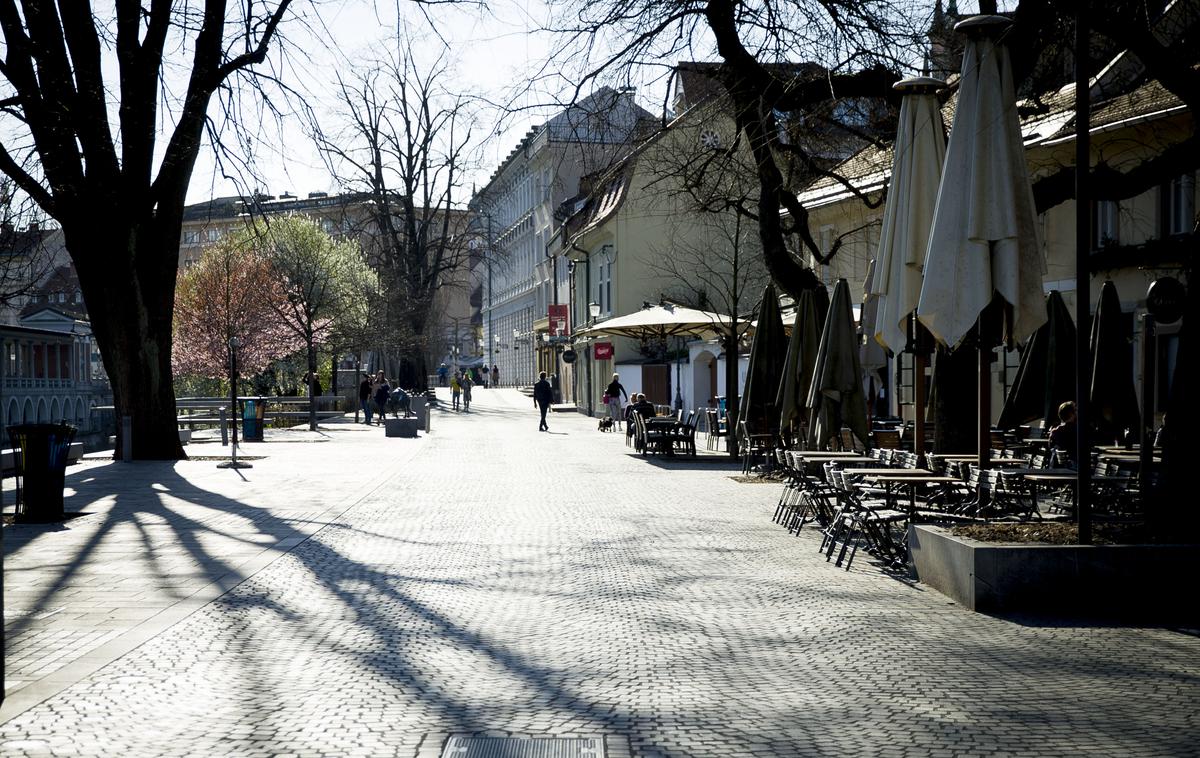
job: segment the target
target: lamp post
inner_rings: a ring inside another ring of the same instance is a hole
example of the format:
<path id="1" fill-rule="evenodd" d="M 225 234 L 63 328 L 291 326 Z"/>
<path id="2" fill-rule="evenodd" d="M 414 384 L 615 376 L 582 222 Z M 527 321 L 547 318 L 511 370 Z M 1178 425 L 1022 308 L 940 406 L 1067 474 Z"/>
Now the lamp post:
<path id="1" fill-rule="evenodd" d="M 588 360 L 587 381 L 588 407 L 590 418 L 594 413 L 594 395 L 592 383 L 592 376 L 594 372 L 592 348 L 590 342 L 587 349 Z M 589 317 L 589 326 L 594 324 L 600 314 L 600 304 L 593 302 L 588 303 Z"/>
<path id="2" fill-rule="evenodd" d="M 217 468 L 228 468 L 232 469 L 251 468 L 252 464 L 237 461 L 237 423 L 238 419 L 237 408 L 237 350 L 243 345 L 239 337 L 233 335 L 228 342 L 230 357 L 230 369 L 231 401 L 230 409 L 231 427 L 231 461 L 217 463 Z"/>

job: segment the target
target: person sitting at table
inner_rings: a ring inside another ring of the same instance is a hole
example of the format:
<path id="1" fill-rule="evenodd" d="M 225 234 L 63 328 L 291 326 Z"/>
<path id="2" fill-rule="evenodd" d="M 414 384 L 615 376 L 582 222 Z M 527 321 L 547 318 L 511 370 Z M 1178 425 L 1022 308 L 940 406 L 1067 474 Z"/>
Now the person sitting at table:
<path id="1" fill-rule="evenodd" d="M 1074 452 L 1077 442 L 1077 419 L 1075 402 L 1068 401 L 1061 404 L 1058 409 L 1060 423 L 1051 429 L 1049 435 L 1050 446 L 1054 456 L 1054 466 L 1058 467 L 1075 468 Z"/>
<path id="2" fill-rule="evenodd" d="M 648 401 L 644 393 L 635 393 L 637 397 L 636 401 L 630 406 L 633 411 L 639 413 L 645 418 L 653 418 L 656 414 L 654 405 Z"/>

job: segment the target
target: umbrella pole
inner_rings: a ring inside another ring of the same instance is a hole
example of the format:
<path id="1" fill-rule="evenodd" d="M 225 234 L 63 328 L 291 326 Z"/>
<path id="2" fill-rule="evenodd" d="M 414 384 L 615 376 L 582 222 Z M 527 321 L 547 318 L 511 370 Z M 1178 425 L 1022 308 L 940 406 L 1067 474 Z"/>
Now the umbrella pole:
<path id="1" fill-rule="evenodd" d="M 978 336 L 978 408 L 979 412 L 978 425 L 978 446 L 977 465 L 981 470 L 990 468 L 990 420 L 991 392 L 989 371 L 990 367 L 989 352 L 983 337 L 983 331 L 981 327 Z"/>
<path id="2" fill-rule="evenodd" d="M 927 361 L 927 355 L 918 350 L 914 355 L 914 401 L 915 407 L 914 430 L 914 452 L 917 457 L 917 467 L 925 467 L 925 418 L 926 388 L 925 372 Z"/>

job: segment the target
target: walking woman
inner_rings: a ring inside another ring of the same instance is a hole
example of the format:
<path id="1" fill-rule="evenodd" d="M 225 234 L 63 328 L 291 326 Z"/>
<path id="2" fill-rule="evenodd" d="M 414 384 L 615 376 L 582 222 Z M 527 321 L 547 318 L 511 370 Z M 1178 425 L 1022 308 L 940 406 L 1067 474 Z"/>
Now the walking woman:
<path id="1" fill-rule="evenodd" d="M 456 371 L 450 380 L 450 384 L 452 395 L 452 407 L 454 411 L 458 411 L 459 409 L 461 389 L 460 378 L 460 374 Z"/>
<path id="2" fill-rule="evenodd" d="M 614 373 L 611 381 L 606 390 L 608 408 L 610 417 L 619 429 L 623 420 L 622 413 L 623 404 L 621 400 L 623 394 L 627 403 L 629 398 L 625 388 L 619 383 L 619 375 Z"/>

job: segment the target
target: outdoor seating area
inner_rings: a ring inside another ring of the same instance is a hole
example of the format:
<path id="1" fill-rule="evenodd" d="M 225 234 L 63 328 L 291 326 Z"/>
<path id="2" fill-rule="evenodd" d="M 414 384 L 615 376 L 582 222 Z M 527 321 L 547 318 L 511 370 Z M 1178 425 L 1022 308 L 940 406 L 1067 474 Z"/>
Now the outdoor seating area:
<path id="1" fill-rule="evenodd" d="M 987 468 L 979 468 L 976 455 L 929 454 L 923 467 L 921 457 L 910 451 L 877 447 L 868 452 L 795 450 L 777 446 L 769 453 L 783 480 L 773 520 L 794 534 L 811 524 L 822 533 L 820 549 L 827 559 L 848 570 L 859 552 L 871 554 L 886 570 L 906 570 L 908 563 L 906 536 L 910 524 L 953 525 L 957 524 L 1067 520 L 1075 517 L 1077 471 L 1050 467 L 1048 455 L 1005 448 L 994 451 Z M 1137 467 L 1122 450 L 1114 455 L 1111 448 L 1097 447 L 1092 450 L 1091 505 L 1095 521 L 1130 522 L 1144 518 Z"/>
<path id="2" fill-rule="evenodd" d="M 629 421 L 633 426 L 632 434 L 627 434 L 627 442 L 632 445 L 634 450 L 644 456 L 652 454 L 674 457 L 677 453 L 696 457 L 697 453 L 696 442 L 697 422 L 702 412 L 694 410 L 685 415 L 682 410 L 674 413 L 664 413 L 648 418 L 637 412 L 629 414 Z"/>

